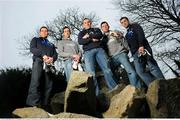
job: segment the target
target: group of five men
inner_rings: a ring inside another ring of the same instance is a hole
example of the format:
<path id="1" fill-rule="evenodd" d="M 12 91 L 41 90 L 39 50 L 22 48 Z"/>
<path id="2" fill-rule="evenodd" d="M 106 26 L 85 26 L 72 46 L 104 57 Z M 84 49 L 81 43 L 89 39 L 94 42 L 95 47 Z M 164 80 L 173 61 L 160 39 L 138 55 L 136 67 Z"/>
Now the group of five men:
<path id="1" fill-rule="evenodd" d="M 142 27 L 138 23 L 130 24 L 130 23 L 127 17 L 122 17 L 120 20 L 120 24 L 128 30 L 124 38 L 122 33 L 118 31 L 111 31 L 109 25 L 105 20 L 100 24 L 101 30 L 98 28 L 91 28 L 92 23 L 90 19 L 86 18 L 83 21 L 83 30 L 79 32 L 78 39 L 78 43 L 83 46 L 83 54 L 80 52 L 78 44 L 70 39 L 71 30 L 67 25 L 63 29 L 63 39 L 57 43 L 57 46 L 49 42 L 47 38 L 48 34 L 48 30 L 45 26 L 40 28 L 40 38 L 33 38 L 30 44 L 30 50 L 33 54 L 33 61 L 32 74 L 29 92 L 27 99 L 27 105 L 32 106 L 36 106 L 40 105 L 47 106 L 49 97 L 52 87 L 52 82 L 49 77 L 48 73 L 45 73 L 45 77 L 44 84 L 45 82 L 45 87 L 43 95 L 39 91 L 40 81 L 42 74 L 44 64 L 51 64 L 55 62 L 59 54 L 60 57 L 63 58 L 64 64 L 64 69 L 67 82 L 74 67 L 73 66 L 74 64 L 78 65 L 83 55 L 85 64 L 85 71 L 90 73 L 93 77 L 95 87 L 96 95 L 97 97 L 99 94 L 99 89 L 98 84 L 96 78 L 96 63 L 100 67 L 104 75 L 105 81 L 110 91 L 117 86 L 116 78 L 113 74 L 113 69 L 117 66 L 123 65 L 126 71 L 131 85 L 133 85 L 137 88 L 141 88 L 141 83 L 137 76 L 139 76 L 147 86 L 155 79 L 165 78 L 153 57 L 152 50 L 144 34 Z M 134 68 L 131 64 L 129 60 L 128 55 L 129 49 L 134 59 Z M 145 70 L 148 65 L 149 71 Z M 56 51 L 56 46 L 57 48 L 58 54 Z"/>

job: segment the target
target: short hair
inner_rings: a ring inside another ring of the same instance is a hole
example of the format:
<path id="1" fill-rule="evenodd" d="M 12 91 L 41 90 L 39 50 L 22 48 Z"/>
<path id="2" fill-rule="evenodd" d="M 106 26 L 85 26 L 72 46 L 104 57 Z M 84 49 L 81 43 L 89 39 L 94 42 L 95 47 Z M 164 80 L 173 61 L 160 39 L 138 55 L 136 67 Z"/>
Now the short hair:
<path id="1" fill-rule="evenodd" d="M 103 23 L 102 21 L 100 25 L 102 26 L 103 24 L 107 24 L 109 27 L 109 25 L 107 21 L 103 21 Z"/>
<path id="2" fill-rule="evenodd" d="M 42 31 L 40 30 L 44 28 L 47 29 L 48 32 L 48 28 L 45 26 L 41 26 L 43 27 L 40 27 L 39 31 Z"/>
<path id="3" fill-rule="evenodd" d="M 130 20 L 126 17 L 122 17 L 121 16 L 120 21 L 123 19 L 126 19 L 128 21 Z"/>
<path id="4" fill-rule="evenodd" d="M 93 22 L 88 18 L 84 18 L 82 22 L 82 23 L 86 20 L 90 20 L 88 21 Z"/>
<path id="5" fill-rule="evenodd" d="M 66 26 L 64 26 L 63 29 L 63 34 L 65 29 L 69 29 L 70 34 L 71 32 L 71 31 L 70 27 Z"/>

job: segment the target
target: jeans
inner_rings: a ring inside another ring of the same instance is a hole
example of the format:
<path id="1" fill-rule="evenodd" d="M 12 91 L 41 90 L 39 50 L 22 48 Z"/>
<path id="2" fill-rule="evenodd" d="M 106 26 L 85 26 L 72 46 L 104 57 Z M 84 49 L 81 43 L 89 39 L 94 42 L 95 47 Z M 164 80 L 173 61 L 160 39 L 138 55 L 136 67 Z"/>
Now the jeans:
<path id="1" fill-rule="evenodd" d="M 66 81 L 69 81 L 70 77 L 71 74 L 73 69 L 72 68 L 72 60 L 70 59 L 66 60 L 64 62 L 64 70 L 66 78 Z"/>
<path id="2" fill-rule="evenodd" d="M 138 57 L 138 51 L 133 55 L 134 59 L 134 65 L 137 73 L 141 78 L 147 86 L 155 79 L 162 79 L 160 78 L 164 79 L 164 77 L 157 63 L 153 57 L 152 56 L 148 56 L 148 60 L 145 56 L 143 57 Z M 146 69 L 146 65 L 148 66 L 149 70 L 148 72 Z"/>
<path id="3" fill-rule="evenodd" d="M 32 72 L 30 85 L 28 95 L 26 102 L 27 105 L 32 106 L 44 105 L 48 105 L 50 93 L 52 89 L 52 84 L 53 84 L 52 80 L 50 80 L 49 74 L 45 73 L 44 72 L 45 78 L 43 81 L 41 78 L 43 74 L 43 62 L 40 58 L 36 58 L 33 62 Z M 43 86 L 43 93 L 41 87 L 41 86 Z"/>
<path id="4" fill-rule="evenodd" d="M 97 81 L 95 75 L 96 77 L 95 72 L 96 72 L 95 65 L 96 61 L 103 72 L 105 79 L 107 85 L 110 90 L 111 90 L 118 84 L 115 81 L 114 77 L 113 79 L 113 74 L 108 64 L 107 58 L 105 52 L 102 48 L 95 48 L 93 49 L 87 51 L 86 50 L 84 54 L 85 60 L 85 65 L 86 71 L 93 75 L 93 78 L 95 86 L 96 96 L 100 95 L 99 94 L 99 89 Z"/>
<path id="5" fill-rule="evenodd" d="M 128 57 L 127 53 L 123 52 L 121 53 L 120 53 L 116 55 L 111 58 L 110 63 L 112 64 L 113 68 L 120 65 L 121 64 L 123 65 L 126 71 L 131 85 L 135 86 L 137 88 L 141 88 L 141 85 L 140 80 L 137 79 L 137 75 L 132 65 L 131 65 L 129 60 Z"/>

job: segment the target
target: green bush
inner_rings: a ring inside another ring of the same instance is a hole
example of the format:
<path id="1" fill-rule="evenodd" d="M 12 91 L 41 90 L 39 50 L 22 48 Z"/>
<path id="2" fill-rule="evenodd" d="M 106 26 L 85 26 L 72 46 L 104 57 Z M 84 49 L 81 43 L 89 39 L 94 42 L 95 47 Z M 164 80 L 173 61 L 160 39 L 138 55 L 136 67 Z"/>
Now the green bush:
<path id="1" fill-rule="evenodd" d="M 23 107 L 25 103 L 27 95 L 29 85 L 31 76 L 31 69 L 29 68 L 21 68 L 23 69 L 17 68 L 8 68 L 4 70 L 0 70 L 0 117 L 5 117 L 9 115 L 11 111 L 18 107 Z"/>

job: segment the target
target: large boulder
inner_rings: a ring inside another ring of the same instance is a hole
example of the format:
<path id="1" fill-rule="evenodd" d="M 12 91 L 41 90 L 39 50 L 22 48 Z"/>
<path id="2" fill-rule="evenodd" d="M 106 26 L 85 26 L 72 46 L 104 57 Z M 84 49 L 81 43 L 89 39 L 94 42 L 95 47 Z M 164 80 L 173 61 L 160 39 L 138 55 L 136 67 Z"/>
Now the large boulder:
<path id="1" fill-rule="evenodd" d="M 84 114 L 68 113 L 63 113 L 65 112 L 57 114 L 54 115 L 47 112 L 40 108 L 34 107 L 28 107 L 26 108 L 20 108 L 13 111 L 13 117 L 18 118 L 92 118 L 92 116 L 84 115 Z"/>
<path id="2" fill-rule="evenodd" d="M 49 116 L 47 112 L 40 108 L 34 107 L 29 107 L 25 108 L 20 108 L 13 111 L 13 113 L 12 113 L 14 117 L 19 118 L 49 118 Z"/>
<path id="3" fill-rule="evenodd" d="M 129 85 L 123 89 L 119 94 L 115 95 L 112 97 L 109 109 L 107 111 L 103 113 L 103 117 L 108 118 L 120 118 L 131 117 L 135 117 L 135 118 L 139 117 L 140 113 L 139 113 L 142 106 L 145 101 L 145 95 L 139 93 L 142 93 L 133 86 Z"/>
<path id="4" fill-rule="evenodd" d="M 151 116 L 153 118 L 164 118 L 171 117 L 175 118 L 180 117 L 180 82 L 180 78 L 174 78 L 176 79 L 164 80 L 156 80 L 154 81 L 149 85 L 146 97 L 148 103 L 150 108 Z"/>
<path id="5" fill-rule="evenodd" d="M 52 112 L 53 114 L 57 114 L 64 111 L 64 104 L 65 92 L 59 92 L 61 93 L 57 93 L 52 97 L 51 101 L 50 105 L 51 103 Z"/>
<path id="6" fill-rule="evenodd" d="M 106 96 L 110 99 L 112 99 L 112 97 L 120 93 L 127 85 L 123 83 L 119 83 L 121 84 L 118 84 L 115 88 L 110 91 L 106 92 Z"/>
<path id="7" fill-rule="evenodd" d="M 65 94 L 65 100 L 64 111 L 66 112 L 77 113 L 91 115 L 96 115 L 96 102 L 95 89 L 93 80 L 91 75 L 85 72 L 75 71 L 72 72 L 72 73 L 69 81 L 67 87 Z"/>
<path id="8" fill-rule="evenodd" d="M 92 116 L 85 115 L 83 114 L 69 113 L 60 113 L 58 114 L 57 114 L 51 117 L 52 118 L 92 118 Z"/>
<path id="9" fill-rule="evenodd" d="M 121 83 L 122 84 L 118 84 L 114 89 L 106 91 L 107 92 L 104 91 L 100 92 L 102 93 L 98 95 L 97 98 L 97 110 L 99 113 L 103 113 L 103 112 L 107 111 L 110 105 L 110 101 L 114 95 L 116 95 L 120 93 L 126 86 L 125 84 Z"/>

